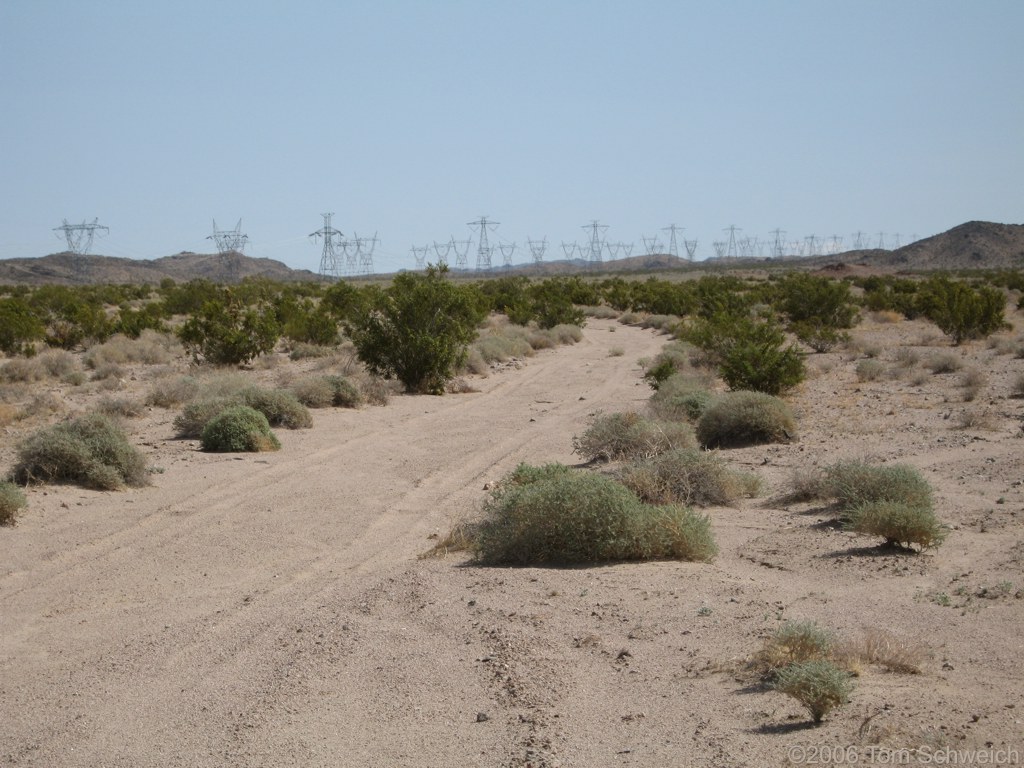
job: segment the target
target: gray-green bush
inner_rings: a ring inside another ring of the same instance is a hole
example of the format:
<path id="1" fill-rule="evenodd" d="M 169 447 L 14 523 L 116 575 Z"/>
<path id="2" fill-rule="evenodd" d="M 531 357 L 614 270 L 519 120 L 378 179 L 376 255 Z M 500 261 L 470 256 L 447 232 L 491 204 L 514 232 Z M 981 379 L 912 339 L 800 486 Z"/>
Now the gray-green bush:
<path id="1" fill-rule="evenodd" d="M 99 490 L 114 490 L 126 486 L 139 487 L 149 483 L 145 458 L 129 442 L 117 422 L 105 415 L 95 413 L 39 430 L 28 437 L 17 448 L 17 463 L 13 472 L 14 480 L 21 484 L 56 482 L 68 482 Z"/>
<path id="2" fill-rule="evenodd" d="M 279 450 L 281 444 L 271 430 L 267 418 L 263 413 L 245 405 L 233 405 L 218 414 L 204 427 L 200 438 L 202 450 L 213 452 L 253 452 Z"/>
<path id="3" fill-rule="evenodd" d="M 778 691 L 794 698 L 809 711 L 815 723 L 819 723 L 825 715 L 848 701 L 853 689 L 849 673 L 828 660 L 814 659 L 789 665 L 777 671 L 772 687 Z"/>
<path id="4" fill-rule="evenodd" d="M 588 461 L 602 460 L 609 461 L 621 459 L 646 458 L 677 448 L 696 448 L 693 430 L 689 423 L 651 420 L 633 412 L 622 413 L 599 414 L 594 417 L 590 425 L 581 436 L 573 436 L 573 450 Z"/>
<path id="5" fill-rule="evenodd" d="M 615 480 L 595 473 L 573 471 L 558 464 L 540 468 L 521 467 L 495 489 L 485 505 L 485 516 L 477 531 L 473 547 L 477 561 L 486 564 L 568 564 L 650 559 L 675 559 L 709 562 L 717 552 L 708 518 L 680 505 L 657 507 L 643 504 L 634 494 Z"/>
<path id="6" fill-rule="evenodd" d="M 770 443 L 786 443 L 794 441 L 797 436 L 796 420 L 789 406 L 779 398 L 761 392 L 737 391 L 723 394 L 715 400 L 698 421 L 696 429 L 697 437 L 701 445 L 710 448 L 738 447 Z"/>
<path id="7" fill-rule="evenodd" d="M 27 505 L 27 501 L 25 495 L 15 484 L 8 481 L 0 481 L 0 525 L 13 525 L 17 516 Z"/>
<path id="8" fill-rule="evenodd" d="M 884 538 L 887 544 L 909 548 L 915 543 L 923 550 L 940 545 L 946 537 L 946 529 L 939 521 L 930 507 L 913 506 L 902 502 L 882 500 L 858 504 L 849 510 L 845 528 L 853 532 Z"/>
<path id="9" fill-rule="evenodd" d="M 676 449 L 624 467 L 619 475 L 621 482 L 636 493 L 644 502 L 652 504 L 678 504 L 704 506 L 719 506 L 734 505 L 740 498 L 756 496 L 760 488 L 760 479 L 754 474 L 731 469 L 718 454 L 691 449 Z"/>

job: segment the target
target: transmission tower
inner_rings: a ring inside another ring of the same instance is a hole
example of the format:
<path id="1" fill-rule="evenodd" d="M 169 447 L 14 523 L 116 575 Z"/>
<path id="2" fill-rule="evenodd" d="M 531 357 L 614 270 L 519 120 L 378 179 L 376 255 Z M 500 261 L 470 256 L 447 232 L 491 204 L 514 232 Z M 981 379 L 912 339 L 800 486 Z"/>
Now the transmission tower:
<path id="1" fill-rule="evenodd" d="M 454 235 L 450 242 L 450 248 L 455 254 L 456 259 L 455 268 L 457 269 L 468 270 L 468 252 L 472 243 L 472 239 L 462 240 L 455 240 Z"/>
<path id="2" fill-rule="evenodd" d="M 748 238 L 742 238 L 738 243 L 740 254 L 744 257 L 749 258 L 753 256 L 756 248 L 756 238 L 746 237 Z"/>
<path id="3" fill-rule="evenodd" d="M 668 254 L 676 258 L 679 258 L 679 252 L 677 243 L 676 232 L 685 230 L 684 228 L 678 227 L 674 224 L 669 225 L 671 226 L 662 229 L 662 231 L 666 231 L 670 232 Z"/>
<path id="4" fill-rule="evenodd" d="M 546 236 L 540 241 L 534 241 L 528 238 L 527 242 L 535 265 L 538 265 L 542 263 L 548 244 L 547 244 Z"/>
<path id="5" fill-rule="evenodd" d="M 725 258 L 727 251 L 728 243 L 725 241 L 714 241 L 712 245 L 715 252 L 717 258 L 720 259 Z"/>
<path id="6" fill-rule="evenodd" d="M 884 240 L 885 236 L 885 232 L 878 232 L 878 243 L 877 248 L 885 250 L 885 242 Z"/>
<path id="7" fill-rule="evenodd" d="M 894 242 L 893 249 L 896 250 L 901 247 L 901 233 L 895 233 L 893 237 L 894 237 Z"/>
<path id="8" fill-rule="evenodd" d="M 217 248 L 228 277 L 228 281 L 234 281 L 238 276 L 239 257 L 242 253 L 248 241 L 248 235 L 241 233 L 241 218 L 233 230 L 218 230 L 215 219 L 213 222 L 213 234 L 206 238 L 213 240 Z"/>
<path id="9" fill-rule="evenodd" d="M 858 231 L 852 235 L 854 240 L 853 245 L 853 250 L 863 250 L 866 246 L 866 242 L 865 238 L 866 234 L 862 231 Z"/>
<path id="10" fill-rule="evenodd" d="M 698 244 L 698 240 L 684 240 L 684 244 L 687 254 L 687 259 L 691 262 L 695 260 L 695 255 Z"/>
<path id="11" fill-rule="evenodd" d="M 448 258 L 453 248 L 454 239 L 444 243 L 433 242 L 433 248 L 439 264 L 448 265 Z"/>
<path id="12" fill-rule="evenodd" d="M 416 269 L 421 270 L 425 268 L 426 258 L 430 246 L 426 245 L 421 247 L 413 246 L 410 248 L 415 261 Z M 445 262 L 439 262 L 440 263 L 447 263 Z"/>
<path id="13" fill-rule="evenodd" d="M 656 235 L 651 238 L 645 236 L 641 236 L 646 251 L 646 255 L 651 256 L 662 252 L 662 244 Z"/>
<path id="14" fill-rule="evenodd" d="M 735 226 L 735 225 L 731 225 L 723 230 L 729 232 L 729 239 L 727 242 L 726 256 L 729 258 L 737 258 L 737 245 L 735 235 L 736 231 L 742 231 L 742 229 Z"/>
<path id="15" fill-rule="evenodd" d="M 68 251 L 77 256 L 86 256 L 91 249 L 96 230 L 102 230 L 109 234 L 109 228 L 98 224 L 98 218 L 94 218 L 93 222 L 71 225 L 64 218 L 61 226 L 53 228 L 55 232 L 61 232 L 66 240 Z"/>
<path id="16" fill-rule="evenodd" d="M 488 241 L 488 230 L 493 232 L 500 224 L 496 222 L 489 222 L 486 216 L 482 216 L 477 220 L 466 224 L 474 229 L 479 231 L 476 268 L 477 271 L 491 271 L 491 258 L 493 250 Z"/>
<path id="17" fill-rule="evenodd" d="M 513 241 L 511 244 L 501 243 L 498 247 L 502 255 L 502 262 L 503 268 L 508 269 L 512 268 L 512 258 L 517 248 L 517 244 Z"/>
<path id="18" fill-rule="evenodd" d="M 376 244 L 379 242 L 376 231 L 372 238 L 367 238 L 357 239 L 358 268 L 360 273 L 364 275 L 368 275 L 373 274 L 374 270 L 373 259 L 373 254 Z M 363 250 L 362 245 L 364 242 L 369 244 L 368 250 Z"/>
<path id="19" fill-rule="evenodd" d="M 308 236 L 315 242 L 318 238 L 323 238 L 323 249 L 318 273 L 323 277 L 339 277 L 339 268 L 337 255 L 335 251 L 335 245 L 342 242 L 343 234 L 331 226 L 331 219 L 334 213 L 326 213 L 322 214 L 324 221 L 324 227 Z"/>
<path id="20" fill-rule="evenodd" d="M 813 234 L 804 238 L 807 243 L 807 254 L 810 256 L 814 256 L 818 255 L 817 248 L 818 248 L 816 235 Z"/>
<path id="21" fill-rule="evenodd" d="M 621 241 L 615 244 L 618 251 L 624 252 L 626 257 L 630 257 L 634 248 L 635 243 L 625 243 Z"/>
<path id="22" fill-rule="evenodd" d="M 579 248 L 578 244 L 575 241 L 571 244 L 561 241 L 561 247 L 566 259 L 569 260 L 574 259 Z"/>
<path id="23" fill-rule="evenodd" d="M 829 249 L 832 254 L 837 254 L 842 252 L 842 245 L 843 237 L 838 235 L 834 234 L 831 237 L 831 243 Z"/>
<path id="24" fill-rule="evenodd" d="M 601 263 L 604 247 L 603 232 L 609 228 L 608 225 L 602 225 L 596 220 L 592 220 L 591 224 L 582 226 L 583 229 L 591 231 L 588 256 L 588 261 L 590 265 L 596 265 Z"/>
<path id="25" fill-rule="evenodd" d="M 786 232 L 778 228 L 769 233 L 774 235 L 774 239 L 772 249 L 772 257 L 779 258 L 784 256 L 784 236 Z"/>

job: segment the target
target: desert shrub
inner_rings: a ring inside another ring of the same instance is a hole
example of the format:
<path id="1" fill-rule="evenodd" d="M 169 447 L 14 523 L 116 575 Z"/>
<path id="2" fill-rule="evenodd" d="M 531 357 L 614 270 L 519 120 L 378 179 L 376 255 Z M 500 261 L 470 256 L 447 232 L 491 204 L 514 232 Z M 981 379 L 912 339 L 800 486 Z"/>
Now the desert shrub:
<path id="1" fill-rule="evenodd" d="M 117 398 L 106 396 L 99 400 L 96 407 L 98 412 L 109 416 L 134 417 L 140 416 L 146 411 L 143 405 L 140 401 L 127 398 Z"/>
<path id="2" fill-rule="evenodd" d="M 983 372 L 977 369 L 972 368 L 964 371 L 961 375 L 958 383 L 962 390 L 963 394 L 963 398 L 965 402 L 971 402 L 975 400 L 984 388 L 987 383 L 987 378 Z"/>
<path id="3" fill-rule="evenodd" d="M 46 378 L 47 371 L 37 358 L 13 358 L 0 366 L 0 381 L 7 383 L 29 383 L 39 381 Z"/>
<path id="4" fill-rule="evenodd" d="M 845 527 L 849 531 L 884 538 L 887 544 L 908 548 L 915 543 L 923 550 L 940 545 L 945 538 L 946 530 L 939 522 L 930 506 L 926 507 L 895 501 L 882 500 L 865 502 L 852 507 L 848 512 Z"/>
<path id="5" fill-rule="evenodd" d="M 100 490 L 118 489 L 126 485 L 134 487 L 145 485 L 148 481 L 144 458 L 129 442 L 116 422 L 105 415 L 94 413 L 39 430 L 28 437 L 17 448 L 18 460 L 13 473 L 15 480 L 21 484 L 65 481 Z"/>
<path id="6" fill-rule="evenodd" d="M 13 525 L 19 512 L 28 505 L 24 494 L 17 485 L 8 481 L 0 480 L 0 525 Z"/>
<path id="7" fill-rule="evenodd" d="M 765 641 L 763 648 L 754 656 L 753 665 L 765 678 L 772 678 L 778 670 L 793 664 L 830 658 L 836 643 L 833 633 L 812 621 L 791 621 L 784 623 Z"/>
<path id="8" fill-rule="evenodd" d="M 473 549 L 478 562 L 489 564 L 565 564 L 647 559 L 674 559 L 709 561 L 717 552 L 707 518 L 681 506 L 653 507 L 642 503 L 624 486 L 610 478 L 594 473 L 570 471 L 557 465 L 541 468 L 519 469 L 514 480 L 500 483 L 485 505 L 485 516 L 479 527 Z"/>
<path id="9" fill-rule="evenodd" d="M 512 336 L 503 334 L 491 333 L 493 334 L 482 335 L 473 343 L 473 347 L 486 363 L 503 362 L 516 357 L 525 357 L 531 355 L 534 349 L 528 340 L 522 336 Z"/>
<path id="10" fill-rule="evenodd" d="M 847 702 L 852 692 L 853 688 L 849 673 L 828 660 L 816 659 L 789 665 L 777 671 L 771 686 L 776 690 L 794 698 L 809 711 L 815 723 L 820 722 L 829 712 Z"/>
<path id="11" fill-rule="evenodd" d="M 1010 396 L 1014 398 L 1024 398 L 1024 373 L 1019 373 L 1013 380 L 1010 386 Z"/>
<path id="12" fill-rule="evenodd" d="M 620 481 L 636 493 L 641 500 L 650 504 L 678 504 L 702 506 L 727 506 L 735 504 L 740 498 L 756 496 L 760 487 L 759 477 L 750 473 L 730 469 L 718 454 L 691 449 L 676 449 L 625 467 L 619 474 Z"/>
<path id="13" fill-rule="evenodd" d="M 853 326 L 858 310 L 854 304 L 848 283 L 802 272 L 793 272 L 784 276 L 777 284 L 779 309 L 788 317 L 791 331 L 802 341 L 818 352 L 826 352 L 845 338 L 843 330 Z"/>
<path id="14" fill-rule="evenodd" d="M 79 372 L 78 362 L 75 355 L 64 350 L 56 349 L 50 349 L 38 355 L 37 360 L 49 376 L 63 379 Z"/>
<path id="15" fill-rule="evenodd" d="M 554 338 L 559 345 L 571 345 L 577 343 L 583 339 L 583 332 L 579 324 L 560 323 L 545 329 L 544 335 Z M 532 345 L 534 334 L 531 334 L 530 339 Z"/>
<path id="16" fill-rule="evenodd" d="M 489 372 L 490 368 L 487 362 L 475 347 L 470 347 L 468 351 L 464 365 L 465 370 L 471 373 L 482 376 L 487 376 Z"/>
<path id="17" fill-rule="evenodd" d="M 243 405 L 235 405 L 227 408 L 212 418 L 203 429 L 200 438 L 202 450 L 212 452 L 253 452 L 279 450 L 281 444 L 271 430 L 266 416 L 253 408 Z"/>
<path id="18" fill-rule="evenodd" d="M 621 315 L 620 311 L 610 306 L 604 305 L 598 305 L 594 306 L 585 306 L 580 309 L 586 317 L 598 319 L 616 319 Z"/>
<path id="19" fill-rule="evenodd" d="M 884 364 L 880 360 L 868 358 L 858 361 L 855 371 L 858 381 L 862 382 L 875 381 L 881 377 L 885 370 Z"/>
<path id="20" fill-rule="evenodd" d="M 372 405 L 386 406 L 389 402 L 392 391 L 388 384 L 388 382 L 376 376 L 363 374 L 358 376 L 353 379 L 357 386 L 361 394 L 364 401 Z"/>
<path id="21" fill-rule="evenodd" d="M 974 288 L 962 282 L 952 280 L 944 276 L 936 276 L 928 280 L 920 289 L 918 303 L 922 313 L 958 345 L 967 340 L 987 337 L 1004 326 L 1006 297 L 1003 291 L 987 286 Z"/>
<path id="22" fill-rule="evenodd" d="M 176 416 L 173 423 L 177 436 L 183 438 L 198 438 L 207 424 L 217 415 L 232 405 L 240 404 L 238 400 L 229 396 L 207 396 L 187 402 L 181 412 Z"/>
<path id="23" fill-rule="evenodd" d="M 785 402 L 774 396 L 759 392 L 736 391 L 723 394 L 716 399 L 697 422 L 696 432 L 699 443 L 707 448 L 736 447 L 770 443 L 787 443 L 796 439 L 796 422 L 791 410 Z"/>
<path id="24" fill-rule="evenodd" d="M 585 315 L 576 305 L 578 299 L 585 298 L 598 299 L 595 291 L 590 291 L 580 283 L 572 278 L 551 278 L 531 284 L 526 288 L 524 297 L 513 306 L 507 307 L 506 312 L 510 320 L 518 324 L 525 325 L 534 320 L 541 329 L 549 329 L 561 325 L 570 325 L 581 326 L 585 321 Z"/>
<path id="25" fill-rule="evenodd" d="M 825 468 L 825 482 L 824 489 L 828 496 L 835 499 L 844 510 L 848 511 L 865 504 L 879 502 L 892 502 L 919 509 L 932 509 L 932 488 L 916 468 L 901 464 L 875 465 L 859 460 L 837 462 Z"/>
<path id="26" fill-rule="evenodd" d="M 212 364 L 236 365 L 248 362 L 254 358 L 273 349 L 282 331 L 272 307 L 253 308 L 244 306 L 230 289 L 224 289 L 222 297 L 205 303 L 199 311 L 185 322 L 178 330 L 178 335 L 182 342 L 195 359 L 201 358 Z"/>
<path id="27" fill-rule="evenodd" d="M 906 347 L 899 347 L 894 354 L 894 359 L 898 366 L 905 368 L 910 368 L 916 365 L 920 362 L 920 356 L 916 351 Z"/>
<path id="28" fill-rule="evenodd" d="M 963 362 L 961 358 L 954 354 L 949 352 L 942 352 L 931 355 L 926 361 L 925 366 L 935 374 L 942 374 L 956 372 L 963 368 Z"/>
<path id="29" fill-rule="evenodd" d="M 293 393 L 284 389 L 269 389 L 253 386 L 249 386 L 240 391 L 237 396 L 239 403 L 250 407 L 262 413 L 267 419 L 271 426 L 281 426 L 291 429 L 307 428 L 312 427 L 312 417 L 307 408 L 299 402 Z"/>
<path id="30" fill-rule="evenodd" d="M 360 387 L 351 380 L 345 377 L 333 375 L 325 378 L 332 389 L 332 404 L 336 407 L 357 408 L 364 403 L 364 394 Z"/>
<path id="31" fill-rule="evenodd" d="M 38 312 L 22 297 L 0 297 L 0 350 L 8 355 L 31 354 L 34 350 L 36 342 L 44 339 L 46 327 Z"/>
<path id="32" fill-rule="evenodd" d="M 333 346 L 322 346 L 322 345 L 301 342 L 293 344 L 289 352 L 289 358 L 293 361 L 315 358 L 323 358 L 330 357 L 337 353 L 337 348 Z"/>
<path id="33" fill-rule="evenodd" d="M 278 298 L 275 308 L 282 330 L 282 335 L 293 342 L 328 347 L 337 344 L 339 335 L 337 319 L 326 305 L 318 305 L 309 299 L 296 300 L 294 296 Z"/>
<path id="34" fill-rule="evenodd" d="M 173 378 L 162 379 L 155 382 L 146 396 L 145 402 L 149 405 L 165 408 L 175 407 L 191 400 L 198 395 L 200 388 L 199 380 L 191 376 L 178 376 Z"/>
<path id="35" fill-rule="evenodd" d="M 921 674 L 923 664 L 930 654 L 926 646 L 899 637 L 888 631 L 873 628 L 865 629 L 859 640 L 845 643 L 838 649 L 836 654 L 846 668 L 858 662 L 880 666 L 888 671 L 899 674 Z"/>
<path id="36" fill-rule="evenodd" d="M 160 365 L 169 363 L 182 352 L 181 346 L 174 336 L 147 329 L 137 338 L 132 338 L 119 334 L 113 336 L 103 343 L 90 347 L 86 352 L 83 359 L 87 367 L 97 369 L 110 365 L 117 365 L 129 363 L 142 363 L 150 365 Z"/>
<path id="37" fill-rule="evenodd" d="M 430 266 L 424 274 L 402 273 L 396 276 L 391 286 L 376 297 L 371 306 L 358 311 L 345 329 L 355 345 L 359 356 L 371 373 L 401 381 L 409 392 L 443 394 L 446 383 L 465 361 L 468 344 L 476 337 L 476 327 L 483 317 L 480 296 L 467 286 L 456 285 L 447 279 L 447 268 Z"/>
<path id="38" fill-rule="evenodd" d="M 654 390 L 658 390 L 662 383 L 674 375 L 687 370 L 694 347 L 686 342 L 676 341 L 666 345 L 651 361 L 644 365 L 644 378 Z"/>
<path id="39" fill-rule="evenodd" d="M 333 405 L 334 390 L 324 376 L 315 376 L 301 379 L 292 383 L 288 386 L 299 402 L 309 408 L 327 408 Z"/>
<path id="40" fill-rule="evenodd" d="M 92 380 L 97 381 L 102 381 L 110 379 L 119 380 L 123 379 L 126 375 L 125 371 L 119 364 L 112 362 L 106 362 L 95 368 L 92 375 Z"/>
<path id="41" fill-rule="evenodd" d="M 650 420 L 634 412 L 597 414 L 582 435 L 573 438 L 573 450 L 588 461 L 639 458 L 647 458 L 675 448 L 695 448 L 693 429 L 686 423 Z"/>
<path id="42" fill-rule="evenodd" d="M 625 349 L 620 346 L 614 346 L 610 348 L 608 353 L 609 357 L 620 357 L 625 355 Z"/>

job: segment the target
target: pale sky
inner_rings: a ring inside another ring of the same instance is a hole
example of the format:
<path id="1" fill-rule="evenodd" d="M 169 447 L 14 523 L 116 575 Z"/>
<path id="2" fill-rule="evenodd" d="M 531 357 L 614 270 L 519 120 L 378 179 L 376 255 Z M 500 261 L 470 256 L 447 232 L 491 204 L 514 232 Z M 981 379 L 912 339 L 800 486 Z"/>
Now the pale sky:
<path id="1" fill-rule="evenodd" d="M 790 243 L 840 236 L 846 249 L 860 230 L 872 245 L 932 235 L 972 219 L 1024 223 L 1024 3 L 1019 0 L 910 0 L 695 2 L 569 0 L 373 2 L 133 0 L 0 0 L 0 258 L 41 256 L 65 249 L 53 227 L 96 219 L 110 231 L 94 243 L 93 254 L 153 259 L 185 250 L 211 252 L 212 219 L 228 230 L 241 218 L 250 256 L 275 258 L 295 268 L 318 269 L 322 247 L 308 238 L 332 211 L 334 226 L 348 236 L 379 236 L 373 264 L 379 272 L 414 267 L 410 247 L 471 237 L 467 223 L 484 215 L 500 225 L 489 234 L 492 244 L 518 245 L 513 262 L 530 261 L 526 238 L 549 241 L 546 259 L 562 258 L 561 242 L 587 243 L 586 225 L 597 219 L 608 242 L 634 243 L 634 254 L 672 223 L 684 229 L 677 237 L 697 240 L 697 259 L 707 258 L 732 224 L 738 237 L 770 241 L 778 228 Z"/>

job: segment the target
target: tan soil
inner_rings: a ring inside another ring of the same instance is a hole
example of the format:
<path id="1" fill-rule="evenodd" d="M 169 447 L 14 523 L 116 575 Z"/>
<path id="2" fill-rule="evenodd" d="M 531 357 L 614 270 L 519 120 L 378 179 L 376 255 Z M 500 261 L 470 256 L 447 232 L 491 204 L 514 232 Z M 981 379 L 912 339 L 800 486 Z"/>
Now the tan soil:
<path id="1" fill-rule="evenodd" d="M 748 766 L 798 764 L 804 747 L 859 747 L 862 764 L 872 744 L 898 748 L 1024 748 L 1024 442 L 1021 437 L 1022 400 L 1009 397 L 1024 361 L 977 343 L 953 350 L 925 323 L 862 324 L 854 336 L 879 346 L 888 369 L 898 346 L 951 352 L 988 375 L 978 400 L 964 404 L 957 374 L 931 375 L 858 383 L 850 351 L 810 356 L 815 374 L 793 398 L 802 436 L 795 444 L 723 451 L 730 463 L 759 473 L 767 490 L 761 498 L 710 511 L 721 553 L 713 564 L 663 562 L 566 569 L 476 567 L 462 554 L 420 560 L 440 535 L 477 510 L 486 485 L 522 461 L 575 463 L 570 441 L 594 412 L 641 408 L 650 394 L 636 360 L 654 355 L 668 337 L 608 321 L 590 320 L 581 344 L 540 353 L 522 366 L 471 381 L 479 392 L 440 398 L 397 396 L 386 407 L 314 411 L 314 429 L 277 432 L 284 449 L 271 454 L 215 455 L 173 438 L 172 412 L 158 409 L 128 423 L 134 441 L 161 470 L 149 488 L 106 494 L 62 485 L 33 488 L 17 526 L 0 530 L 0 764 L 14 766 L 410 766 Z M 782 503 L 792 473 L 845 457 L 906 462 L 920 468 L 936 490 L 938 515 L 953 528 L 943 547 L 921 555 L 887 552 L 833 525 L 835 514 L 819 505 Z M 814 728 L 797 702 L 762 687 L 744 664 L 785 619 L 812 619 L 853 640 L 865 629 L 886 629 L 930 652 L 920 675 L 897 675 L 869 665 L 861 670 L 851 702 Z M 963 410 L 976 408 L 983 428 L 958 428 Z M 9 428 L 0 458 L 9 467 L 15 433 Z M 129 386 L 142 393 L 149 386 L 142 368 Z"/>

